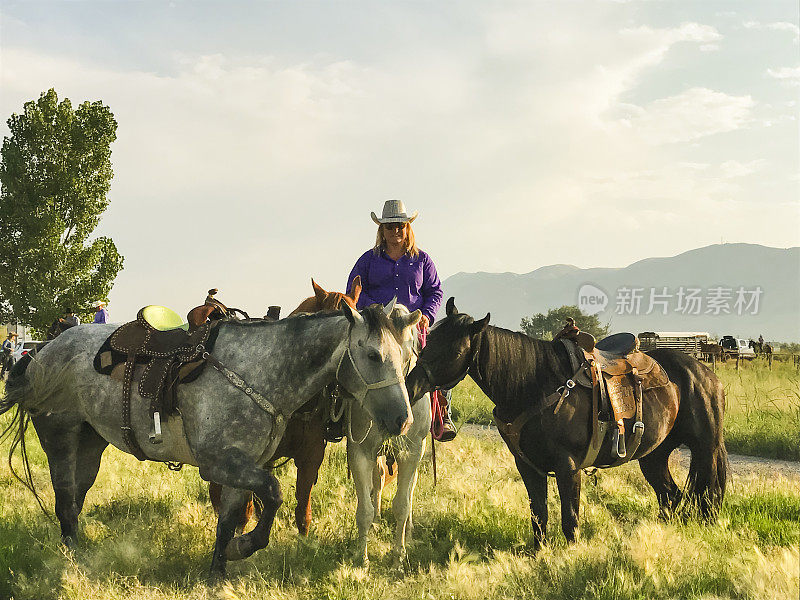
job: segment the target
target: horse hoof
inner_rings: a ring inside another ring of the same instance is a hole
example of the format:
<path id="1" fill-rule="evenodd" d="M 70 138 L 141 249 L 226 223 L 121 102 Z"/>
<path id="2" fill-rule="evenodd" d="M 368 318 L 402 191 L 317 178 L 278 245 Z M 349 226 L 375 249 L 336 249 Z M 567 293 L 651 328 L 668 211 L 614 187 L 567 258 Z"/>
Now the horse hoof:
<path id="1" fill-rule="evenodd" d="M 233 561 L 245 559 L 253 553 L 248 547 L 247 538 L 240 536 L 231 540 L 226 548 L 225 553 L 227 560 Z"/>
<path id="2" fill-rule="evenodd" d="M 70 550 L 74 550 L 77 545 L 77 541 L 75 537 L 71 536 L 62 536 L 61 541 L 66 548 Z"/>

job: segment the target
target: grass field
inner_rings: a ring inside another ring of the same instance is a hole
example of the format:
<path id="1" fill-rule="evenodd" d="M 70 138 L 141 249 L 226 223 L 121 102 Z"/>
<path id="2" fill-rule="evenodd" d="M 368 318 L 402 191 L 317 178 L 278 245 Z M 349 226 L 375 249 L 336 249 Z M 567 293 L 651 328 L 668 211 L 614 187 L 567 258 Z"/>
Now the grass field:
<path id="1" fill-rule="evenodd" d="M 31 494 L 10 476 L 7 467 L 0 468 L 0 599 L 118 599 L 395 598 L 605 598 L 612 599 L 677 598 L 797 598 L 800 527 L 800 481 L 768 474 L 732 478 L 719 521 L 710 527 L 694 522 L 658 522 L 655 498 L 634 464 L 600 474 L 596 486 L 587 480 L 582 491 L 581 541 L 569 546 L 560 531 L 556 488 L 551 480 L 549 545 L 535 557 L 525 551 L 531 532 L 525 491 L 508 452 L 496 437 L 479 438 L 463 435 L 438 450 L 439 486 L 433 486 L 429 457 L 423 463 L 414 514 L 416 529 L 403 570 L 394 568 L 391 554 L 392 522 L 389 500 L 384 498 L 385 515 L 370 541 L 370 569 L 354 568 L 351 559 L 356 533 L 354 521 L 355 498 L 346 473 L 343 443 L 330 447 L 313 500 L 315 519 L 310 538 L 298 538 L 292 526 L 294 467 L 283 467 L 279 474 L 287 500 L 279 513 L 270 546 L 247 560 L 229 565 L 229 582 L 209 586 L 206 581 L 215 522 L 204 484 L 193 467 L 174 474 L 161 464 L 142 463 L 114 449 L 107 450 L 97 483 L 89 493 L 81 522 L 83 540 L 73 552 L 60 546 L 58 528 L 40 512 Z M 44 456 L 32 431 L 29 440 L 35 480 L 52 512 L 52 494 Z"/>
<path id="2" fill-rule="evenodd" d="M 800 372 L 789 362 L 774 362 L 771 371 L 762 359 L 743 363 L 738 372 L 733 361 L 717 365 L 717 373 L 724 385 L 726 397 L 725 440 L 729 452 L 764 457 L 800 461 Z M 468 378 L 454 390 L 454 403 L 457 421 L 485 425 L 493 422 L 491 412 L 493 405 L 472 380 Z"/>
<path id="3" fill-rule="evenodd" d="M 60 546 L 58 527 L 41 513 L 32 495 L 10 475 L 7 466 L 0 467 L 0 598 L 28 599 L 161 598 L 447 598 L 798 598 L 800 527 L 800 478 L 789 479 L 768 471 L 732 477 L 719 522 L 709 527 L 694 521 L 659 522 L 655 497 L 634 464 L 601 473 L 595 485 L 586 479 L 582 494 L 581 540 L 569 546 L 560 531 L 557 493 L 551 480 L 549 545 L 536 556 L 529 555 L 530 525 L 525 491 L 510 455 L 496 436 L 477 438 L 463 434 L 446 446 L 438 446 L 439 485 L 433 486 L 429 454 L 423 463 L 414 512 L 416 527 L 406 563 L 400 570 L 392 563 L 391 546 L 393 522 L 388 498 L 384 498 L 384 517 L 370 540 L 370 569 L 354 567 L 351 559 L 355 541 L 355 498 L 346 472 L 344 444 L 330 446 L 313 499 L 315 519 L 309 538 L 298 538 L 292 525 L 295 468 L 286 465 L 279 473 L 286 501 L 279 513 L 270 546 L 247 560 L 229 565 L 229 582 L 208 586 L 206 579 L 216 520 L 209 506 L 206 486 L 193 467 L 174 474 L 161 464 L 142 463 L 112 448 L 107 450 L 97 483 L 89 494 L 81 522 L 83 539 L 74 552 Z M 727 393 L 726 437 L 731 451 L 797 459 L 800 419 L 797 373 L 788 365 L 775 364 L 772 371 L 757 362 L 737 371 L 730 363 L 718 369 Z M 491 404 L 470 379 L 459 385 L 454 395 L 460 422 L 490 423 Z M 45 459 L 31 427 L 28 438 L 35 479 L 52 514 L 52 493 Z M 0 446 L 0 457 L 8 454 L 6 444 Z M 677 467 L 679 482 L 686 475 Z"/>

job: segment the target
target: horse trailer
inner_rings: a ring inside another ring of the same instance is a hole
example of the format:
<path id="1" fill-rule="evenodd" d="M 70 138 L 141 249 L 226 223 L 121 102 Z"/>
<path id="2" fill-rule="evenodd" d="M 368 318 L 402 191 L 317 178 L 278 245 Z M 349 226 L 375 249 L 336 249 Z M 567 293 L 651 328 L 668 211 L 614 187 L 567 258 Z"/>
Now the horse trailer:
<path id="1" fill-rule="evenodd" d="M 702 352 L 701 343 L 706 344 L 709 338 L 709 332 L 643 332 L 638 335 L 640 342 L 640 349 L 644 351 L 653 350 L 659 348 L 674 348 L 695 356 L 699 356 Z"/>

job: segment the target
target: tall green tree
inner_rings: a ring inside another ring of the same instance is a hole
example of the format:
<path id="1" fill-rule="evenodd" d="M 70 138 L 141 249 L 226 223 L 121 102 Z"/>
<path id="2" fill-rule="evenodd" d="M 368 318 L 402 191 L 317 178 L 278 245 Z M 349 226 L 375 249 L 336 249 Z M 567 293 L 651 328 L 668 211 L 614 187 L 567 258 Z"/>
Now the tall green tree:
<path id="1" fill-rule="evenodd" d="M 523 332 L 532 337 L 540 339 L 553 339 L 554 335 L 562 329 L 568 317 L 572 317 L 575 321 L 576 326 L 580 329 L 589 333 L 599 340 L 607 335 L 609 330 L 609 325 L 603 325 L 596 315 L 587 315 L 581 312 L 577 306 L 563 306 L 559 308 L 549 310 L 547 314 L 539 313 L 529 317 L 523 317 L 520 326 Z"/>
<path id="2" fill-rule="evenodd" d="M 109 237 L 89 239 L 109 203 L 108 194 L 113 174 L 110 145 L 116 138 L 117 124 L 109 108 L 98 102 L 84 102 L 74 109 L 69 99 L 59 101 L 55 91 L 51 88 L 36 100 L 25 103 L 22 114 L 13 114 L 7 122 L 10 133 L 3 141 L 0 165 L 0 321 L 16 321 L 42 332 L 69 307 L 85 318 L 91 315 L 90 303 L 94 300 L 106 299 L 124 260 Z"/>

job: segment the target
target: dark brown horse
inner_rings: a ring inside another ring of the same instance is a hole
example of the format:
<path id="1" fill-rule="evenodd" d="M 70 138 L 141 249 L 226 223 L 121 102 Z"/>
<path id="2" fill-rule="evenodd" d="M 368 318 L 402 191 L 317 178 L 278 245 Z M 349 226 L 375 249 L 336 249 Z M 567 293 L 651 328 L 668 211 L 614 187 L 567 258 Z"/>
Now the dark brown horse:
<path id="1" fill-rule="evenodd" d="M 557 411 L 543 401 L 562 386 L 574 371 L 565 343 L 533 339 L 521 333 L 488 326 L 489 315 L 479 321 L 458 312 L 451 297 L 447 302 L 446 317 L 432 329 L 416 366 L 405 379 L 412 403 L 426 392 L 441 387 L 451 387 L 469 374 L 495 405 L 495 413 L 502 422 L 510 423 L 534 406 L 542 407 L 519 431 L 518 447 L 524 458 L 515 453 L 516 464 L 529 494 L 535 549 L 544 541 L 547 522 L 547 473 L 555 473 L 561 502 L 562 529 L 567 540 L 574 541 L 578 522 L 582 459 L 586 454 L 592 429 L 592 402 L 590 389 L 575 387 Z M 685 498 L 703 518 L 714 519 L 724 494 L 728 464 L 723 437 L 724 392 L 720 382 L 713 372 L 693 358 L 677 350 L 659 349 L 648 353 L 666 372 L 673 385 L 645 391 L 642 399 L 644 432 L 634 455 L 627 458 L 637 460 L 646 479 L 656 492 L 662 516 L 671 515 L 684 495 L 670 474 L 668 460 L 671 452 L 683 443 L 691 449 L 691 461 Z M 593 464 L 599 466 L 614 463 L 610 442 L 606 442 Z"/>
<path id="2" fill-rule="evenodd" d="M 312 517 L 311 502 L 311 491 L 317 480 L 318 472 L 323 460 L 327 442 L 325 437 L 327 416 L 321 410 L 326 404 L 316 397 L 293 414 L 287 425 L 286 431 L 273 456 L 272 463 L 282 458 L 293 459 L 297 468 L 295 522 L 300 535 L 307 535 Z M 312 280 L 314 295 L 304 300 L 289 316 L 298 314 L 340 310 L 343 303 L 355 309 L 361 290 L 361 281 L 358 275 L 353 282 L 350 295 L 337 292 L 327 292 Z M 215 483 L 209 483 L 209 493 L 213 507 L 217 510 L 220 502 L 221 486 Z M 250 501 L 240 521 L 242 529 L 254 513 L 253 505 Z"/>
<path id="3" fill-rule="evenodd" d="M 51 340 L 55 339 L 59 335 L 68 329 L 76 325 L 69 323 L 60 318 L 54 321 L 51 325 L 47 332 L 46 336 L 46 340 Z"/>

